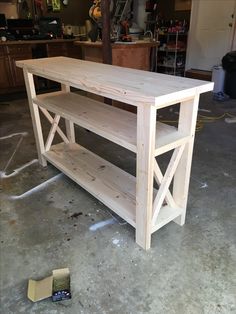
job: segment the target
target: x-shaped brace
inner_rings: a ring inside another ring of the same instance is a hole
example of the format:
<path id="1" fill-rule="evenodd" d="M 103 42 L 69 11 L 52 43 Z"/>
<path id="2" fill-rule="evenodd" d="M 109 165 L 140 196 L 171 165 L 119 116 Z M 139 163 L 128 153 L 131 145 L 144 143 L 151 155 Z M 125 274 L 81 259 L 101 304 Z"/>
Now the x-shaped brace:
<path id="1" fill-rule="evenodd" d="M 69 143 L 69 141 L 61 129 L 58 125 L 60 118 L 60 116 L 59 115 L 55 115 L 54 119 L 47 110 L 39 106 L 40 109 L 47 119 L 52 125 L 46 142 L 45 147 L 45 151 L 48 151 L 50 148 L 56 132 L 58 132 L 59 135 L 65 143 Z"/>
<path id="2" fill-rule="evenodd" d="M 155 225 L 157 218 L 163 203 L 163 202 L 165 198 L 169 206 L 174 207 L 176 206 L 175 202 L 169 190 L 169 187 L 174 175 L 185 147 L 185 144 L 180 146 L 175 149 L 168 166 L 164 176 L 163 176 L 159 167 L 156 161 L 156 159 L 154 163 L 154 175 L 156 180 L 159 185 L 159 189 L 155 198 L 153 205 L 153 213 L 152 224 Z"/>

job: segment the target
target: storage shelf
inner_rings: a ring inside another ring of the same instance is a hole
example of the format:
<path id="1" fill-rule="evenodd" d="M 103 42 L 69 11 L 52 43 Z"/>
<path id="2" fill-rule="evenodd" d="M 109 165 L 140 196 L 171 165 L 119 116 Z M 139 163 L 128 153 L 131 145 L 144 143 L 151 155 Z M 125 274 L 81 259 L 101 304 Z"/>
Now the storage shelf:
<path id="1" fill-rule="evenodd" d="M 173 68 L 180 69 L 184 69 L 185 66 L 184 65 L 180 66 L 176 66 L 176 67 L 173 65 L 167 65 L 159 63 L 156 65 L 159 67 Z"/>
<path id="2" fill-rule="evenodd" d="M 183 76 L 184 74 L 186 54 L 187 38 L 188 32 L 172 32 L 160 33 L 160 30 L 158 33 L 158 38 L 162 36 L 161 43 L 161 47 L 159 47 L 158 52 L 157 63 L 157 67 L 159 72 L 171 75 L 178 76 Z M 172 62 L 172 65 L 167 64 L 163 64 L 163 62 Z M 183 64 L 178 66 L 178 63 L 182 63 Z M 170 71 L 171 68 L 174 71 Z M 167 60 L 165 60 L 166 58 L 167 56 Z"/>
<path id="3" fill-rule="evenodd" d="M 186 52 L 186 49 L 184 48 L 159 48 L 159 50 L 157 51 L 162 52 L 171 52 L 175 53 L 176 51 L 176 53 L 181 52 Z"/>
<path id="4" fill-rule="evenodd" d="M 181 36 L 186 36 L 189 34 L 187 32 L 183 33 L 185 32 L 174 32 L 160 33 L 159 31 L 158 36 L 178 36 L 176 35 Z"/>
<path id="5" fill-rule="evenodd" d="M 136 178 L 86 149 L 78 144 L 67 144 L 61 143 L 52 146 L 49 152 L 44 153 L 45 158 L 56 167 L 64 173 L 111 209 L 130 224 L 135 227 L 136 185 Z"/>
<path id="6" fill-rule="evenodd" d="M 103 137 L 136 153 L 137 151 L 137 118 L 136 114 L 120 109 L 86 97 L 84 97 L 74 93 L 56 92 L 54 93 L 38 95 L 33 100 L 34 103 L 75 123 Z M 155 156 L 159 155 L 167 151 L 176 147 L 189 139 L 185 134 L 178 131 L 175 127 L 159 122 L 156 122 L 156 141 Z"/>
<path id="7" fill-rule="evenodd" d="M 47 160 L 99 200 L 134 227 L 136 224 L 135 220 L 136 214 L 135 212 L 136 208 L 136 178 L 114 165 L 107 161 L 81 146 L 77 144 L 69 144 L 62 143 L 53 145 L 49 151 L 43 154 Z M 152 228 L 152 232 L 157 230 L 180 215 L 182 209 L 165 206 L 161 208 L 155 227 L 154 225 Z M 157 192 L 154 188 L 154 198 Z"/>

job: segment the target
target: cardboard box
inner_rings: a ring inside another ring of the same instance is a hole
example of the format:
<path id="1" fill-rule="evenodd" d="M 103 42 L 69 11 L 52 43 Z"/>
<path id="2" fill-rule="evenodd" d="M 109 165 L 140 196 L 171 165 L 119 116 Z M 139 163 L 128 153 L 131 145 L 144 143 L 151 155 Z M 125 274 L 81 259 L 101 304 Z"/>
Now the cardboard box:
<path id="1" fill-rule="evenodd" d="M 47 298 L 52 297 L 52 301 L 59 301 L 72 298 L 71 297 L 70 286 L 70 273 L 68 268 L 63 268 L 65 269 L 57 269 L 52 271 L 52 275 L 43 279 L 38 281 L 30 279 L 29 278 L 28 285 L 28 297 L 31 301 L 36 302 Z"/>

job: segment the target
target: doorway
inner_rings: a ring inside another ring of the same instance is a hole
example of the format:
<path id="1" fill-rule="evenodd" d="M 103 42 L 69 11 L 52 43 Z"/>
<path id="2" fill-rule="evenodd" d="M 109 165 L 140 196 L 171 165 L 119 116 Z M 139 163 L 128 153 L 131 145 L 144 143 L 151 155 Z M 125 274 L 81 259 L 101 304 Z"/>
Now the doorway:
<path id="1" fill-rule="evenodd" d="M 195 69 L 211 71 L 213 66 L 216 65 L 221 64 L 222 57 L 228 52 L 233 49 L 233 40 L 235 24 L 235 20 L 236 0 L 219 0 L 215 1 L 211 0 L 199 0 L 197 1 L 192 1 L 191 17 L 189 35 L 187 54 L 186 69 Z"/>

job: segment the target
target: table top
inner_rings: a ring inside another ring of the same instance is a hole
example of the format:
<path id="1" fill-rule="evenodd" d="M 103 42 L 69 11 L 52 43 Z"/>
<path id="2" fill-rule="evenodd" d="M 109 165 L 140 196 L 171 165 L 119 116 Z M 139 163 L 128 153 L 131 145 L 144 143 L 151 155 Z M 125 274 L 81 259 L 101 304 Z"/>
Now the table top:
<path id="1" fill-rule="evenodd" d="M 166 103 L 173 104 L 189 97 L 193 97 L 197 94 L 203 93 L 213 89 L 213 83 L 205 81 L 198 80 L 139 70 L 131 69 L 122 67 L 63 57 L 55 57 L 51 58 L 36 59 L 20 61 L 16 61 L 17 66 L 25 69 L 29 72 L 50 79 L 99 95 L 137 106 L 140 104 L 154 105 L 157 107 L 164 107 Z"/>

